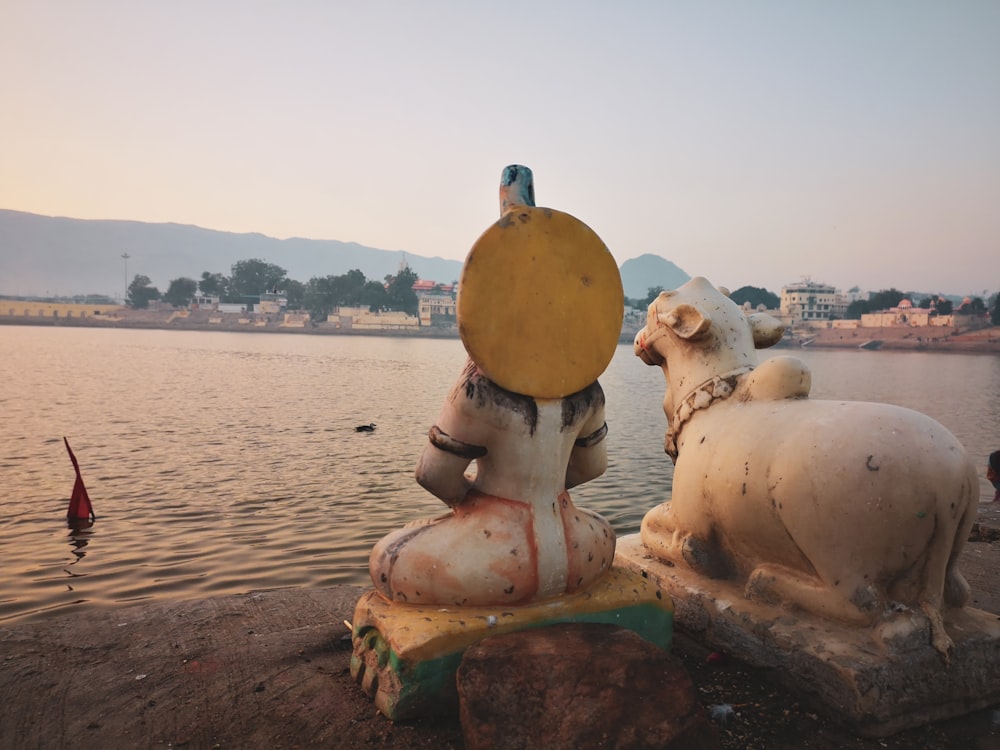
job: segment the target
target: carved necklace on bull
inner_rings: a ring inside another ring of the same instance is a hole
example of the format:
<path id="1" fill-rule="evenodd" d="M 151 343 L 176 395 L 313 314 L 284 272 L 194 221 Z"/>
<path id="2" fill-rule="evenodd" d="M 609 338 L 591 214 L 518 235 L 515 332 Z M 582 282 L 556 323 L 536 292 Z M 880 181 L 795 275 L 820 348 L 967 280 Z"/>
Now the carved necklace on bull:
<path id="1" fill-rule="evenodd" d="M 745 365 L 721 375 L 714 376 L 696 387 L 681 399 L 679 404 L 675 407 L 666 435 L 664 450 L 675 463 L 678 455 L 677 442 L 681 429 L 691 418 L 696 411 L 707 408 L 717 401 L 726 399 L 733 394 L 741 377 L 754 370 L 753 366 Z M 651 346 L 656 340 L 667 333 L 668 328 L 660 327 L 650 335 L 641 337 L 638 343 L 643 350 L 653 355 Z"/>

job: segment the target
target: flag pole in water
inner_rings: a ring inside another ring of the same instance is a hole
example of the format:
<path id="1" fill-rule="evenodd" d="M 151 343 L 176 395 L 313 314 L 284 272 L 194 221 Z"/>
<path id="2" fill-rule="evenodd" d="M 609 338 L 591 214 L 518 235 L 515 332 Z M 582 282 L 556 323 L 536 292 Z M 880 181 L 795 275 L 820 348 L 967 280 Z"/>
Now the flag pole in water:
<path id="1" fill-rule="evenodd" d="M 70 522 L 96 520 L 96 515 L 93 510 L 92 504 L 83 481 L 79 465 L 66 437 L 64 437 L 64 442 L 75 471 L 76 476 L 67 514 L 67 518 Z"/>

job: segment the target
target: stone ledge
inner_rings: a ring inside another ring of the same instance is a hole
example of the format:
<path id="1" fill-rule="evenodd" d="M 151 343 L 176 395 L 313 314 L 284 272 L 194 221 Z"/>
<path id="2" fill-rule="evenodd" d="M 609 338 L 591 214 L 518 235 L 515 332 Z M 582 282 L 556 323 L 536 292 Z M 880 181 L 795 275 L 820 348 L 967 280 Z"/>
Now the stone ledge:
<path id="1" fill-rule="evenodd" d="M 980 503 L 978 510 L 978 517 L 970 532 L 969 541 L 976 542 L 991 542 L 1000 540 L 1000 503 Z"/>
<path id="2" fill-rule="evenodd" d="M 356 604 L 352 626 L 354 650 L 350 672 L 381 713 L 394 721 L 451 712 L 457 705 L 455 674 L 465 650 L 486 637 L 567 623 L 592 623 L 617 625 L 629 629 L 662 650 L 670 649 L 673 616 L 672 603 L 651 581 L 629 569 L 613 567 L 584 591 L 515 607 L 462 607 L 422 606 L 388 601 L 372 590 L 363 595 Z"/>
<path id="3" fill-rule="evenodd" d="M 872 629 L 849 628 L 780 607 L 745 600 L 741 588 L 730 582 L 703 578 L 688 570 L 654 560 L 636 534 L 618 539 L 616 564 L 643 573 L 674 599 L 676 627 L 711 648 L 720 650 L 754 666 L 772 669 L 774 679 L 813 705 L 814 709 L 843 723 L 862 736 L 883 737 L 899 731 L 978 710 L 1000 702 L 1000 617 L 971 607 L 950 615 L 946 627 L 955 644 L 948 666 L 929 643 L 929 631 L 923 630 L 918 618 L 901 613 L 896 623 L 903 634 L 889 651 L 878 642 Z"/>

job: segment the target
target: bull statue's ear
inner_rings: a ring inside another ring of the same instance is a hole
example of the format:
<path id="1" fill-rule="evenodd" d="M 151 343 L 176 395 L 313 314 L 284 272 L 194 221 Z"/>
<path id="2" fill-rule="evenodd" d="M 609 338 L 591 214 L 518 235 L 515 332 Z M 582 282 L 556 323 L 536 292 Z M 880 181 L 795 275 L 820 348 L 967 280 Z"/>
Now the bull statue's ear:
<path id="1" fill-rule="evenodd" d="M 785 330 L 784 325 L 771 315 L 764 313 L 753 313 L 746 317 L 751 327 L 755 348 L 759 349 L 771 347 L 779 342 Z"/>
<path id="2" fill-rule="evenodd" d="M 723 295 L 728 298 L 732 296 L 728 288 L 724 286 L 717 287 L 717 291 Z"/>
<path id="3" fill-rule="evenodd" d="M 702 313 L 692 305 L 685 303 L 681 303 L 668 312 L 659 315 L 659 321 L 668 327 L 681 338 L 689 340 L 696 339 L 708 332 L 712 322 L 710 317 Z"/>

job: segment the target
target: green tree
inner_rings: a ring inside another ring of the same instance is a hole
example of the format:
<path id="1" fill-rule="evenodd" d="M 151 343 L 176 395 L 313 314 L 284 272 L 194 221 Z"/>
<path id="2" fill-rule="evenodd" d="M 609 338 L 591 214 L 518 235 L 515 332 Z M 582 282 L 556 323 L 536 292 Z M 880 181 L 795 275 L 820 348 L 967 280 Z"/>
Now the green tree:
<path id="1" fill-rule="evenodd" d="M 363 305 L 370 294 L 365 290 L 372 283 L 381 288 L 377 282 L 367 282 L 363 273 L 357 269 L 353 269 L 340 276 L 312 277 L 303 289 L 302 305 L 310 312 L 313 320 L 324 321 L 335 308 L 344 306 L 355 307 Z"/>
<path id="2" fill-rule="evenodd" d="M 849 303 L 845 311 L 845 318 L 850 319 L 859 320 L 863 314 L 870 312 L 870 306 L 868 300 L 855 300 Z"/>
<path id="3" fill-rule="evenodd" d="M 250 259 L 236 262 L 231 268 L 230 285 L 231 283 L 230 295 L 234 295 L 242 298 L 259 296 L 263 292 L 282 287 L 286 277 L 285 269 L 258 259 Z"/>
<path id="4" fill-rule="evenodd" d="M 981 315 L 986 312 L 986 307 L 983 301 L 980 297 L 973 297 L 967 303 L 963 302 L 956 312 L 963 314 Z"/>
<path id="5" fill-rule="evenodd" d="M 990 314 L 991 322 L 995 325 L 1000 325 L 1000 292 L 993 295 L 991 299 Z"/>
<path id="6" fill-rule="evenodd" d="M 846 319 L 860 319 L 862 314 L 890 309 L 897 306 L 901 300 L 908 296 L 913 297 L 912 292 L 908 295 L 894 288 L 890 288 L 871 294 L 868 300 L 855 300 L 848 305 L 845 314 Z"/>
<path id="7" fill-rule="evenodd" d="M 385 287 L 383 284 L 373 280 L 366 283 L 361 291 L 360 304 L 367 307 L 371 311 L 376 311 L 388 305 L 388 295 Z"/>
<path id="8" fill-rule="evenodd" d="M 180 277 L 171 281 L 167 291 L 163 296 L 163 300 L 176 307 L 186 307 L 197 292 L 198 283 L 192 279 L 184 277 Z"/>
<path id="9" fill-rule="evenodd" d="M 869 305 L 868 312 L 886 310 L 898 306 L 899 302 L 908 295 L 894 288 L 886 290 L 882 290 L 871 295 L 868 301 Z"/>
<path id="10" fill-rule="evenodd" d="M 361 305 L 362 290 L 367 282 L 366 278 L 360 270 L 353 269 L 341 276 L 334 277 L 334 285 L 337 305 L 348 306 L 355 307 Z"/>
<path id="11" fill-rule="evenodd" d="M 953 303 L 949 299 L 936 295 L 920 299 L 919 307 L 923 309 L 933 309 L 936 314 L 941 314 L 945 315 L 951 313 L 953 308 Z"/>
<path id="12" fill-rule="evenodd" d="M 415 315 L 418 310 L 418 302 L 416 294 L 412 289 L 413 285 L 420 278 L 409 266 L 404 264 L 395 276 L 386 276 L 387 305 L 389 309 L 403 311 Z"/>
<path id="13" fill-rule="evenodd" d="M 303 308 L 303 303 L 306 287 L 303 283 L 295 280 L 287 279 L 284 285 L 284 290 L 288 303 L 288 310 L 299 310 Z"/>
<path id="14" fill-rule="evenodd" d="M 656 286 L 647 288 L 647 294 L 644 300 L 639 305 L 640 308 L 647 308 L 659 295 L 665 289 L 661 286 Z"/>
<path id="15" fill-rule="evenodd" d="M 137 274 L 131 283 L 128 288 L 127 300 L 127 304 L 134 309 L 144 309 L 148 307 L 150 301 L 156 300 L 160 298 L 161 294 L 156 287 L 151 286 L 151 281 L 147 276 Z"/>
<path id="16" fill-rule="evenodd" d="M 732 293 L 730 299 L 740 306 L 749 301 L 751 308 L 756 309 L 759 305 L 763 305 L 768 309 L 776 309 L 780 307 L 780 298 L 773 293 L 765 289 L 751 286 L 743 286 Z"/>
<path id="17" fill-rule="evenodd" d="M 326 321 L 328 316 L 337 305 L 333 288 L 333 275 L 324 277 L 313 277 L 306 283 L 303 298 L 303 306 L 310 314 L 313 321 L 322 322 Z"/>
<path id="18" fill-rule="evenodd" d="M 201 294 L 212 297 L 223 297 L 227 295 L 229 281 L 227 277 L 220 273 L 211 273 L 206 271 L 201 274 L 201 279 L 198 284 Z"/>

